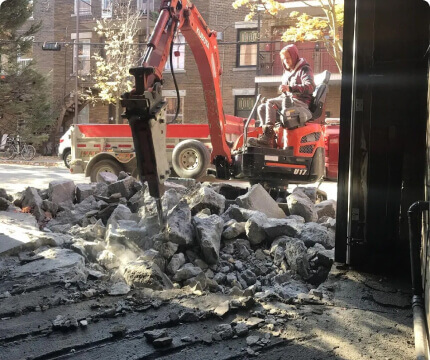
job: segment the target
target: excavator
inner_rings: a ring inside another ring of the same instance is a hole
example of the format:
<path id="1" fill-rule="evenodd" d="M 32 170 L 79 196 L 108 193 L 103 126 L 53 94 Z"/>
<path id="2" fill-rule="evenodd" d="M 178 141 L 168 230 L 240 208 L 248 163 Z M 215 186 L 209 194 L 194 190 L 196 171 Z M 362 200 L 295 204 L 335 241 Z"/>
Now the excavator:
<path id="1" fill-rule="evenodd" d="M 168 58 L 172 59 L 174 39 L 180 29 L 193 53 L 200 74 L 206 106 L 212 146 L 211 161 L 215 168 L 217 179 L 241 179 L 252 183 L 264 183 L 266 188 L 276 188 L 285 187 L 291 183 L 312 183 L 322 178 L 324 174 L 324 143 L 322 127 L 318 120 L 322 113 L 327 92 L 330 74 L 327 70 L 315 78 L 316 87 L 310 109 L 311 114 L 305 121 L 293 110 L 281 115 L 277 130 L 276 148 L 251 147 L 247 145 L 247 138 L 259 136 L 262 132 L 261 127 L 250 128 L 251 119 L 260 99 L 255 102 L 254 107 L 244 125 L 244 132 L 232 146 L 226 141 L 225 130 L 226 123 L 223 108 L 220 80 L 222 72 L 216 35 L 215 31 L 210 30 L 195 5 L 187 0 L 161 0 L 159 15 L 140 66 L 128 70 L 135 79 L 135 85 L 131 92 L 123 93 L 121 103 L 125 110 L 124 117 L 127 118 L 132 132 L 140 178 L 147 182 L 150 195 L 156 199 L 160 224 L 163 226 L 165 222 L 161 204 L 161 198 L 164 192 L 164 181 L 170 176 L 170 168 L 165 155 L 166 119 L 166 103 L 162 97 L 163 71 Z M 174 74 L 175 89 L 179 92 Z"/>

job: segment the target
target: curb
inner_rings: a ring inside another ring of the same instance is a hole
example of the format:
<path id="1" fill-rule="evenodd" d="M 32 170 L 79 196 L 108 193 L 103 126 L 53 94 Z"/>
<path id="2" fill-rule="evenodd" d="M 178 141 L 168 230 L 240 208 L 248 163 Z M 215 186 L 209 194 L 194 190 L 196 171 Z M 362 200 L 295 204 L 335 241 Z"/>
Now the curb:
<path id="1" fill-rule="evenodd" d="M 36 166 L 57 167 L 62 167 L 66 168 L 64 165 L 63 161 L 53 162 L 54 161 L 38 160 L 27 161 L 25 160 L 0 160 L 0 164 L 6 164 L 25 165 Z"/>

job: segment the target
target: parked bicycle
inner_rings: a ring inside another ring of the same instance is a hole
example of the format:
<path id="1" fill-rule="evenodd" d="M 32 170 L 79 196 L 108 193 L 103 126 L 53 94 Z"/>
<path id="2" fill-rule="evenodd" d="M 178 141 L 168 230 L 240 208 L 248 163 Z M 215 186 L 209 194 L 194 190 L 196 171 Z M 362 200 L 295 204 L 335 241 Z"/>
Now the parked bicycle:
<path id="1" fill-rule="evenodd" d="M 35 148 L 31 145 L 27 144 L 19 139 L 14 138 L 9 136 L 6 141 L 4 148 L 0 152 L 0 158 L 8 160 L 15 158 L 16 155 L 20 155 L 23 159 L 28 161 L 32 160 L 35 156 L 36 152 Z"/>

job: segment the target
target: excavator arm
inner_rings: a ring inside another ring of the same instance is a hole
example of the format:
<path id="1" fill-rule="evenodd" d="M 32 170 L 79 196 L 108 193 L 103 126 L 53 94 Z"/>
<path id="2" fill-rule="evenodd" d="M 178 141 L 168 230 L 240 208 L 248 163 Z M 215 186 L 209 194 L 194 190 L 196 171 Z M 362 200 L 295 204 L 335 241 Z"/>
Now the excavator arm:
<path id="1" fill-rule="evenodd" d="M 160 13 L 152 34 L 147 44 L 147 49 L 141 66 L 130 69 L 130 73 L 135 77 L 135 88 L 122 96 L 122 106 L 126 108 L 125 116 L 128 120 L 132 131 L 140 178 L 147 181 L 150 194 L 157 199 L 160 222 L 164 223 L 161 208 L 161 197 L 164 192 L 164 181 L 170 173 L 165 151 L 165 136 L 166 132 L 165 113 L 166 105 L 162 96 L 163 72 L 176 32 L 181 31 L 192 51 L 196 61 L 201 78 L 203 94 L 205 99 L 212 146 L 211 161 L 225 173 L 220 177 L 227 177 L 228 168 L 232 161 L 230 149 L 227 144 L 225 136 L 225 129 L 226 123 L 223 108 L 220 84 L 221 68 L 216 37 L 216 32 L 210 30 L 197 9 L 189 0 L 162 0 L 160 8 Z"/>

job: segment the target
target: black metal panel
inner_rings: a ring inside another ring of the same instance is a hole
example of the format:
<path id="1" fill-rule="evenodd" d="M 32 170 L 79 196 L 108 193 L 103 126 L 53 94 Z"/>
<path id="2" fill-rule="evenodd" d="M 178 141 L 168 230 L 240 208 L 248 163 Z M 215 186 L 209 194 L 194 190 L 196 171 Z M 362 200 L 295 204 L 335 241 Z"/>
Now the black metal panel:
<path id="1" fill-rule="evenodd" d="M 312 183 L 320 179 L 324 173 L 324 163 L 325 155 L 324 148 L 320 147 L 316 149 L 313 157 L 295 157 L 291 148 L 285 150 L 253 147 L 248 147 L 245 152 L 235 156 L 235 164 L 241 168 L 236 167 L 234 176 L 238 178 L 246 177 L 253 182 L 266 182 L 275 186 L 286 186 L 290 184 Z M 277 157 L 275 161 L 268 160 L 267 156 Z M 272 165 L 268 165 L 271 161 Z"/>
<path id="2" fill-rule="evenodd" d="M 340 128 L 339 149 L 338 176 L 337 214 L 336 231 L 335 261 L 343 263 L 346 263 L 346 252 L 347 248 L 346 244 L 347 234 L 348 210 L 348 187 L 349 165 L 349 152 L 350 144 L 352 93 L 353 47 L 354 27 L 355 5 L 355 1 L 346 1 L 344 5 L 344 30 L 342 70 L 341 99 L 340 120 L 341 124 Z"/>
<path id="3" fill-rule="evenodd" d="M 388 2 L 373 0 L 356 0 L 357 8 L 345 2 L 345 47 L 342 92 L 338 205 L 336 248 L 336 261 L 346 261 L 347 229 L 349 220 L 351 248 L 350 264 L 376 271 L 388 270 L 392 264 L 394 269 L 400 269 L 399 264 L 408 262 L 407 251 L 406 210 L 414 201 L 424 199 L 425 135 L 427 101 L 427 62 L 424 55 L 428 44 L 428 5 L 422 0 L 405 1 L 397 0 Z M 356 82 L 352 81 L 352 60 L 349 46 L 354 35 L 350 25 L 351 16 L 357 19 L 355 29 L 355 44 L 357 55 L 355 64 Z M 352 146 L 352 163 L 349 159 L 349 141 Z M 351 182 L 346 181 L 350 174 Z M 349 134 L 355 134 L 351 140 Z"/>

